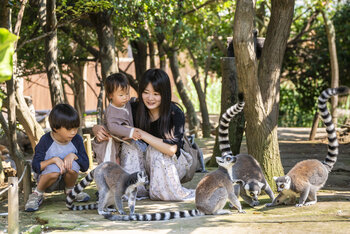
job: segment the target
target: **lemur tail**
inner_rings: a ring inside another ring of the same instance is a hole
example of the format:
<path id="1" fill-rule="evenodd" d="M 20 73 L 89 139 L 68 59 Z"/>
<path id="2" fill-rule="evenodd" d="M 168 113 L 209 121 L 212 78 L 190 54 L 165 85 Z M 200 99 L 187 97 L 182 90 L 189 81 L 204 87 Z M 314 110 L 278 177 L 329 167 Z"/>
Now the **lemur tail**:
<path id="1" fill-rule="evenodd" d="M 205 215 L 205 214 L 196 209 L 191 210 L 180 211 L 170 212 L 155 213 L 147 214 L 143 214 L 123 215 L 117 215 L 105 214 L 104 217 L 112 221 L 158 221 L 174 219 L 180 218 L 184 218 L 197 216 L 201 216 Z"/>
<path id="2" fill-rule="evenodd" d="M 349 92 L 349 88 L 344 86 L 336 88 L 329 88 L 323 91 L 319 97 L 318 100 L 318 106 L 320 113 L 325 125 L 326 125 L 326 129 L 328 136 L 328 152 L 326 157 L 323 163 L 327 166 L 329 171 L 331 171 L 337 159 L 338 152 L 338 148 L 339 144 L 337 138 L 335 127 L 332 120 L 332 117 L 329 112 L 327 108 L 327 102 L 328 100 L 331 96 L 348 94 Z"/>
<path id="3" fill-rule="evenodd" d="M 97 203 L 95 204 L 81 205 L 77 206 L 73 205 L 73 203 L 77 195 L 78 194 L 83 191 L 85 187 L 86 187 L 93 181 L 94 175 L 94 170 L 92 170 L 87 174 L 88 175 L 84 178 L 77 184 L 75 186 L 66 197 L 66 207 L 70 209 L 71 210 L 82 210 L 97 209 L 98 204 Z"/>
<path id="4" fill-rule="evenodd" d="M 226 111 L 222 116 L 220 122 L 218 131 L 219 133 L 218 142 L 219 140 L 219 146 L 222 156 L 223 157 L 228 154 L 232 154 L 230 146 L 229 137 L 229 124 L 232 118 L 240 112 L 242 111 L 245 104 L 244 99 L 243 93 L 239 93 L 238 96 L 238 103 L 237 103 L 226 110 Z"/>

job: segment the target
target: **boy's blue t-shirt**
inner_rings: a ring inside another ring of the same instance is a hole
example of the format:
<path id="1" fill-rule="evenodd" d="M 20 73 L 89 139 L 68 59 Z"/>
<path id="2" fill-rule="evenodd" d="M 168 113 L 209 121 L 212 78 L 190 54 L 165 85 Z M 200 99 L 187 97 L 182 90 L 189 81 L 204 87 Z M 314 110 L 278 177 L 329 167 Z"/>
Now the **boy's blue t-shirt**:
<path id="1" fill-rule="evenodd" d="M 79 164 L 81 172 L 87 171 L 89 167 L 89 160 L 84 147 L 83 140 L 81 136 L 77 134 L 71 141 L 66 144 L 61 144 L 55 141 L 51 136 L 51 131 L 42 136 L 39 142 L 36 146 L 34 156 L 32 162 L 32 167 L 34 172 L 41 175 L 41 168 L 40 163 L 51 158 L 55 157 L 59 157 L 62 159 L 70 153 L 74 153 L 78 156 L 78 160 L 74 160 Z"/>

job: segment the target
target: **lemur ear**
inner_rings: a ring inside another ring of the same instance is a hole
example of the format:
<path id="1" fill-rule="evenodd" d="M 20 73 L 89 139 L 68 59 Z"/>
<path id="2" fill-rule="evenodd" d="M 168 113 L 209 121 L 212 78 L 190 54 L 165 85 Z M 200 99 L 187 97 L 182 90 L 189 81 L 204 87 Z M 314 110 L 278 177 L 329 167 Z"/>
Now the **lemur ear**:
<path id="1" fill-rule="evenodd" d="M 258 183 L 258 187 L 259 185 L 260 189 L 266 184 L 259 182 Z"/>
<path id="2" fill-rule="evenodd" d="M 244 181 L 243 180 L 237 179 L 238 180 L 234 180 L 233 183 L 236 184 L 244 185 Z"/>
<path id="3" fill-rule="evenodd" d="M 275 181 L 279 178 L 275 176 L 273 178 Z"/>
<path id="4" fill-rule="evenodd" d="M 224 161 L 222 157 L 216 157 L 216 162 L 219 164 L 223 163 Z"/>
<path id="5" fill-rule="evenodd" d="M 289 176 L 285 176 L 285 178 L 288 184 L 291 180 L 291 178 Z"/>
<path id="6" fill-rule="evenodd" d="M 249 183 L 245 184 L 244 188 L 245 190 L 249 190 L 249 184 L 247 184 Z"/>

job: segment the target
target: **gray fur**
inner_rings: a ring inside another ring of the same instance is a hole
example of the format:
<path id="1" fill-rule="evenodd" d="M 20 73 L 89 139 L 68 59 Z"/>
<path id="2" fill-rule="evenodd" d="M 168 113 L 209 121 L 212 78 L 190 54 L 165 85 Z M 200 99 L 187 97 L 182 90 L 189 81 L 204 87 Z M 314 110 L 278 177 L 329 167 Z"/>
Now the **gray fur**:
<path id="1" fill-rule="evenodd" d="M 124 196 L 128 197 L 128 206 L 131 214 L 134 214 L 135 204 L 136 203 L 137 187 L 148 184 L 148 179 L 145 172 L 138 172 L 130 174 L 125 171 L 117 164 L 113 162 L 104 162 L 98 166 L 92 171 L 78 184 L 74 188 L 71 193 L 68 194 L 66 200 L 66 205 L 69 209 L 74 210 L 97 209 L 99 214 L 102 215 L 108 214 L 112 211 L 106 207 L 113 205 L 115 206 L 120 214 L 124 215 L 122 197 Z M 72 205 L 76 195 L 82 191 L 92 180 L 92 174 L 95 181 L 99 194 L 99 200 L 98 204 L 92 204 L 78 206 Z M 90 180 L 90 182 L 86 184 L 85 180 Z"/>
<path id="2" fill-rule="evenodd" d="M 273 206 L 283 204 L 291 204 L 295 203 L 297 194 L 300 194 L 299 203 L 296 204 L 297 207 L 312 205 L 317 202 L 317 191 L 321 189 L 327 181 L 329 173 L 333 167 L 337 159 L 338 151 L 338 144 L 336 132 L 330 113 L 328 111 L 326 103 L 331 96 L 345 94 L 349 93 L 349 89 L 346 87 L 341 87 L 337 88 L 328 88 L 322 92 L 318 99 L 318 107 L 327 130 L 328 138 L 328 154 L 323 162 L 316 160 L 305 160 L 298 163 L 284 176 L 280 177 L 274 177 L 278 190 L 279 194 L 272 203 L 267 204 L 267 206 Z"/>
<path id="3" fill-rule="evenodd" d="M 267 193 L 273 202 L 274 198 L 274 194 L 272 190 L 266 180 L 262 170 L 259 163 L 250 155 L 246 154 L 240 154 L 236 156 L 237 160 L 232 169 L 232 176 L 234 180 L 237 179 L 243 181 L 243 184 L 235 184 L 235 193 L 237 197 L 240 195 L 246 203 L 253 207 L 259 204 L 258 197 L 263 189 Z"/>
<path id="4" fill-rule="evenodd" d="M 230 214 L 229 210 L 222 210 L 228 200 L 238 209 L 240 213 L 245 213 L 242 209 L 240 203 L 234 193 L 233 184 L 242 182 L 239 180 L 232 181 L 232 166 L 235 162 L 236 158 L 230 155 L 223 157 L 215 157 L 220 167 L 215 171 L 210 173 L 201 180 L 197 186 L 196 191 L 196 207 L 197 209 L 181 211 L 167 212 L 144 214 L 117 215 L 105 214 L 104 218 L 114 221 L 129 221 L 133 220 L 140 221 L 154 221 L 167 220 L 179 218 L 183 218 L 206 215 L 211 215 Z"/>

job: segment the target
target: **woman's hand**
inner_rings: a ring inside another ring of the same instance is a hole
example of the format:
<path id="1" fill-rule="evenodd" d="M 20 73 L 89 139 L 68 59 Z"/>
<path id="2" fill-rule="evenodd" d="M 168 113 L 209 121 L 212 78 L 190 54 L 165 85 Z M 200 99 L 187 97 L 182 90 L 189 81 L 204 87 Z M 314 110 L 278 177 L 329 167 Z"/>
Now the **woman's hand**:
<path id="1" fill-rule="evenodd" d="M 98 142 L 101 142 L 109 139 L 110 136 L 104 127 L 105 126 L 100 125 L 97 125 L 93 126 L 92 130 Z"/>

